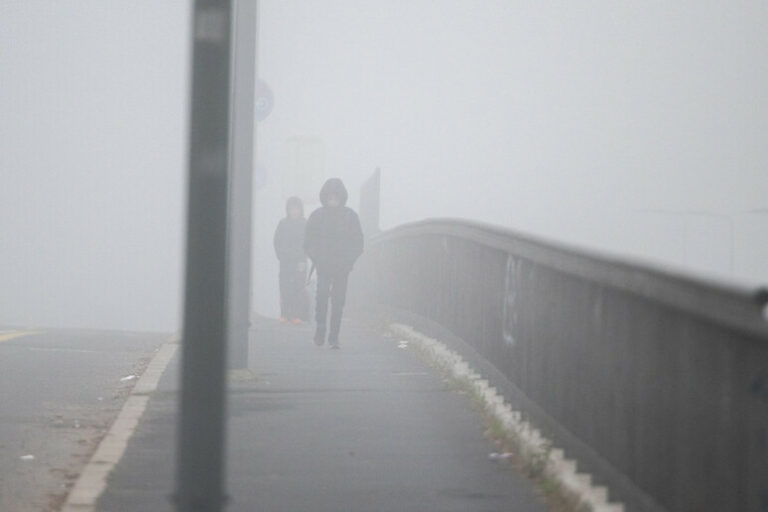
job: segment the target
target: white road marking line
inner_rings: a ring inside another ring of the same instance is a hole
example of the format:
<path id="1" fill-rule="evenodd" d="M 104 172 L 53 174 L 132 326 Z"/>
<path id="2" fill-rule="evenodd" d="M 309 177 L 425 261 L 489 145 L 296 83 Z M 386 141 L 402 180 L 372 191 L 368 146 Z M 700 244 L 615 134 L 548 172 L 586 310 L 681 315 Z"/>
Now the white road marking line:
<path id="1" fill-rule="evenodd" d="M 151 393 L 156 390 L 161 376 L 179 346 L 176 341 L 163 344 L 150 362 L 126 401 L 117 418 L 80 475 L 60 512 L 88 512 L 95 511 L 96 503 L 106 487 L 106 481 L 108 476 L 123 456 L 128 442 L 135 430 L 146 408 Z"/>

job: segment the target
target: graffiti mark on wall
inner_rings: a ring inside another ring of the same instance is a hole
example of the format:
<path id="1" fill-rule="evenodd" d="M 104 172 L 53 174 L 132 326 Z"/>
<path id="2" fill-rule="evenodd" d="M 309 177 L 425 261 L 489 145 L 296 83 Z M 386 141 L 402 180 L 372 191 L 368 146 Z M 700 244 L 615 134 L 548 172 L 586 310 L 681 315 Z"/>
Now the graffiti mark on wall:
<path id="1" fill-rule="evenodd" d="M 503 335 L 505 343 L 509 345 L 515 345 L 515 339 L 518 322 L 518 312 L 517 303 L 519 299 L 518 294 L 519 290 L 520 264 L 519 260 L 510 255 L 507 259 L 505 282 L 505 291 L 503 313 Z"/>

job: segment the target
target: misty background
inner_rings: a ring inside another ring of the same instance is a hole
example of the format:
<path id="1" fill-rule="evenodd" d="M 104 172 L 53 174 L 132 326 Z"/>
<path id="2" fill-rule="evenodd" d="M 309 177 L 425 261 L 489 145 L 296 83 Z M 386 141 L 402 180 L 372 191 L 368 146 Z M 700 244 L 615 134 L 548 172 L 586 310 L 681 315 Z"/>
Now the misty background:
<path id="1" fill-rule="evenodd" d="M 258 127 L 258 161 L 254 182 L 254 310 L 273 316 L 277 311 L 277 267 L 271 238 L 288 196 L 299 195 L 307 201 L 307 215 L 317 204 L 317 190 L 326 177 L 342 177 L 356 209 L 360 184 L 379 166 L 382 170 L 382 228 L 429 217 L 468 217 L 593 250 L 713 278 L 754 285 L 768 283 L 768 102 L 768 5 L 761 1 L 660 2 L 435 0 L 377 2 L 356 0 L 261 0 L 258 74 L 274 91 L 275 110 Z M 170 331 L 180 325 L 189 55 L 189 1 L 1 0 L 0 17 L 0 325 L 96 327 Z"/>

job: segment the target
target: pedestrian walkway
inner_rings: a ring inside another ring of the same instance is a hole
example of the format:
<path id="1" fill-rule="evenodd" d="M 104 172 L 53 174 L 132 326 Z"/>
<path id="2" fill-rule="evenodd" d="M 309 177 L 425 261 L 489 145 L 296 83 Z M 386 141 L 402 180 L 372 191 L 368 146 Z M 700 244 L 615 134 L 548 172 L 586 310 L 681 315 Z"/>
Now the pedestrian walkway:
<path id="1" fill-rule="evenodd" d="M 489 511 L 543 512 L 546 508 L 529 481 L 487 458 L 494 447 L 483 435 L 483 422 L 466 397 L 450 390 L 417 356 L 393 341 L 364 328 L 346 325 L 341 338 L 342 350 L 314 347 L 311 329 L 262 320 L 254 327 L 249 366 L 257 379 L 232 381 L 229 396 L 229 432 L 227 469 L 228 511 L 246 512 Z M 98 511 L 108 512 L 168 510 L 174 486 L 175 439 L 178 362 L 174 361 L 168 368 L 121 462 L 116 467 L 98 504 Z"/>

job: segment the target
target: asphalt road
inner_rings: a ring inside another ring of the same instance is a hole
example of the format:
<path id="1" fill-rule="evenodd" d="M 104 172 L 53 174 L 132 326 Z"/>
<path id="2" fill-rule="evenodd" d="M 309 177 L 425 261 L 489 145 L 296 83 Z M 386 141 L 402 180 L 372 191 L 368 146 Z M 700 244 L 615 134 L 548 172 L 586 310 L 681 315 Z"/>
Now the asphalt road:
<path id="1" fill-rule="evenodd" d="M 85 330 L 25 330 L 0 328 L 0 512 L 36 512 L 57 510 L 77 476 L 119 411 L 135 380 L 120 381 L 125 377 L 140 373 L 158 346 L 168 339 L 169 335 Z"/>

